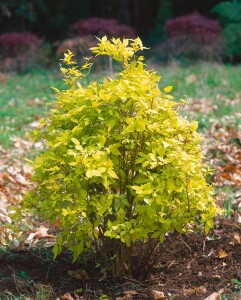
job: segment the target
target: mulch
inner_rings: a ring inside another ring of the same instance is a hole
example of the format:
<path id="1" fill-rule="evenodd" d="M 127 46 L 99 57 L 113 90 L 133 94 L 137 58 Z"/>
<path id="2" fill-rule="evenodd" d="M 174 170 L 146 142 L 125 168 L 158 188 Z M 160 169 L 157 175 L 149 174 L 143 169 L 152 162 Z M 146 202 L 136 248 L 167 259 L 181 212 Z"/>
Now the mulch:
<path id="1" fill-rule="evenodd" d="M 230 219 L 222 218 L 216 220 L 215 228 L 206 237 L 202 231 L 192 232 L 186 236 L 181 235 L 171 244 L 168 235 L 160 250 L 159 260 L 146 280 L 140 281 L 133 278 L 122 278 L 117 280 L 110 277 L 104 279 L 96 261 L 89 256 L 81 256 L 76 263 L 72 265 L 70 253 L 65 252 L 54 262 L 50 248 L 38 247 L 19 250 L 0 251 L 0 295 L 0 299 L 13 299 L 9 295 L 28 295 L 29 299 L 38 299 L 33 296 L 36 285 L 41 285 L 46 288 L 51 287 L 51 293 L 46 296 L 46 300 L 59 298 L 64 300 L 81 299 L 117 299 L 121 300 L 154 299 L 153 290 L 163 292 L 166 299 L 187 300 L 203 300 L 214 292 L 222 291 L 225 295 L 235 292 L 235 285 L 231 279 L 241 280 L 241 226 Z M 84 270 L 88 278 L 73 278 L 68 271 L 75 270 Z M 109 298 L 103 298 L 106 294 Z M 161 251 L 163 246 L 165 250 Z"/>

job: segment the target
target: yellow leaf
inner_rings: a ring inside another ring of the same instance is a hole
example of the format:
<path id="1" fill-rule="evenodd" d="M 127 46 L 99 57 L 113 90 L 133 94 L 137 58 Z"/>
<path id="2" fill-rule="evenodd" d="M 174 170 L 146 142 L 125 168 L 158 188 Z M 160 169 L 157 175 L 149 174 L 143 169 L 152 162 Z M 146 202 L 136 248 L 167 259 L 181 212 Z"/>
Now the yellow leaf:
<path id="1" fill-rule="evenodd" d="M 171 95 L 166 95 L 162 97 L 165 97 L 163 98 L 169 99 L 173 99 L 175 98 Z"/>
<path id="2" fill-rule="evenodd" d="M 164 92 L 169 93 L 167 92 L 171 92 L 173 87 L 172 86 L 168 86 L 164 88 Z"/>
<path id="3" fill-rule="evenodd" d="M 119 179 L 118 178 L 118 177 L 116 173 L 112 170 L 108 170 L 108 174 L 113 178 Z"/>
<path id="4" fill-rule="evenodd" d="M 80 143 L 76 138 L 72 138 L 71 140 L 75 145 L 79 145 Z"/>
<path id="5" fill-rule="evenodd" d="M 101 167 L 96 170 L 101 173 L 101 174 L 105 172 L 106 172 L 106 168 L 105 167 Z"/>
<path id="6" fill-rule="evenodd" d="M 33 161 L 27 158 L 24 158 L 24 160 L 31 164 L 33 163 Z"/>
<path id="7" fill-rule="evenodd" d="M 89 178 L 96 176 L 101 176 L 101 173 L 97 170 L 90 170 L 86 172 L 86 176 Z"/>
<path id="8" fill-rule="evenodd" d="M 67 209 L 62 209 L 62 212 L 63 216 L 67 216 L 69 213 Z"/>

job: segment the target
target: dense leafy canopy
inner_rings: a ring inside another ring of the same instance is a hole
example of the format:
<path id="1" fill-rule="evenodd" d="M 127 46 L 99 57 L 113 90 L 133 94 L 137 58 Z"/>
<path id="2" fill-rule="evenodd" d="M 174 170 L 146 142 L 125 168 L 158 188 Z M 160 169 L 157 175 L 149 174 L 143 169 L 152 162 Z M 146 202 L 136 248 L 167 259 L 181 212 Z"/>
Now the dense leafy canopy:
<path id="1" fill-rule="evenodd" d="M 167 86 L 164 91 L 160 90 L 158 84 L 160 77 L 153 71 L 146 69 L 142 57 L 136 53 L 144 48 L 140 39 L 130 40 L 108 39 L 104 36 L 92 50 L 97 55 L 107 55 L 120 63 L 120 70 L 113 78 L 107 77 L 101 82 L 93 82 L 85 86 L 83 78 L 91 66 L 88 59 L 83 67 L 79 67 L 72 61 L 72 53 L 66 54 L 64 61 L 68 66 L 62 69 L 70 89 L 63 91 L 57 91 L 58 101 L 47 119 L 42 121 L 44 129 L 34 131 L 35 138 L 46 140 L 46 150 L 37 157 L 33 164 L 35 171 L 33 179 L 37 184 L 36 188 L 26 196 L 25 205 L 34 208 L 36 212 L 54 223 L 58 222 L 62 230 L 54 248 L 55 256 L 61 252 L 64 245 L 73 251 L 75 259 L 85 248 L 90 248 L 92 244 L 106 239 L 119 240 L 128 246 L 137 240 L 144 241 L 149 237 L 163 241 L 166 233 L 173 230 L 184 233 L 188 224 L 197 220 L 205 224 L 206 232 L 213 226 L 212 218 L 218 212 L 212 198 L 212 187 L 205 182 L 206 171 L 203 165 L 199 135 L 196 130 L 198 123 L 179 116 L 177 107 L 181 104 L 171 100 L 171 86 Z"/>

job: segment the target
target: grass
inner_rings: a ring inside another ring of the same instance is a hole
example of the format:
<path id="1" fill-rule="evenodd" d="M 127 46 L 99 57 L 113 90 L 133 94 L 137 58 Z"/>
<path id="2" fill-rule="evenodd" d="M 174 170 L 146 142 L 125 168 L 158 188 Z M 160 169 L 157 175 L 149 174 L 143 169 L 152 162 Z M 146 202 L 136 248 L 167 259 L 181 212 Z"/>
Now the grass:
<path id="1" fill-rule="evenodd" d="M 241 95 L 240 77 L 241 75 L 241 66 L 225 65 L 202 63 L 204 64 L 195 64 L 190 66 L 182 67 L 176 64 L 161 68 L 161 73 L 163 76 L 162 82 L 163 86 L 171 83 L 171 84 L 175 86 L 174 95 L 188 95 L 189 97 L 204 98 L 217 98 L 217 95 L 223 95 L 228 98 L 233 99 Z"/>
<path id="2" fill-rule="evenodd" d="M 241 66 L 223 65 L 203 63 L 204 64 L 195 64 L 187 67 L 182 67 L 176 64 L 169 66 L 160 69 L 160 72 L 163 76 L 161 83 L 162 88 L 168 85 L 174 85 L 173 96 L 178 99 L 187 97 L 192 99 L 194 103 L 197 98 L 207 109 L 206 113 L 198 112 L 195 114 L 195 118 L 199 123 L 199 129 L 209 129 L 211 119 L 220 119 L 224 116 L 235 116 L 237 112 L 241 112 L 241 87 L 240 83 L 241 73 Z M 240 116 L 237 116 L 236 121 L 236 126 L 241 124 L 241 120 Z M 208 110 L 208 105 L 212 105 L 215 109 Z M 235 104 L 230 101 L 236 100 Z"/>
<path id="3" fill-rule="evenodd" d="M 11 137 L 15 135 L 24 135 L 24 128 L 27 124 L 32 122 L 45 114 L 47 110 L 47 103 L 54 99 L 54 93 L 50 87 L 64 88 L 64 84 L 58 72 L 54 71 L 47 71 L 40 70 L 25 74 L 20 74 L 13 76 L 6 82 L 0 82 L 0 104 L 1 108 L 0 115 L 0 145 L 9 146 L 11 142 Z"/>
<path id="4" fill-rule="evenodd" d="M 160 86 L 163 88 L 168 85 L 174 85 L 173 94 L 176 99 L 188 97 L 192 99 L 199 99 L 204 102 L 213 104 L 217 108 L 204 114 L 198 113 L 194 116 L 199 122 L 201 128 L 208 128 L 210 119 L 220 118 L 223 116 L 230 116 L 241 110 L 241 102 L 234 105 L 226 104 L 222 99 L 228 99 L 232 100 L 241 98 L 241 87 L 240 83 L 241 73 L 241 66 L 220 65 L 203 63 L 205 64 L 197 64 L 187 67 L 182 67 L 177 64 L 172 64 L 168 66 L 154 66 L 162 76 Z M 11 144 L 11 137 L 15 135 L 23 136 L 25 133 L 25 126 L 45 115 L 48 109 L 47 103 L 55 99 L 53 90 L 50 87 L 55 87 L 61 89 L 65 87 L 61 74 L 58 70 L 39 70 L 24 74 L 19 74 L 11 77 L 9 80 L 0 82 L 0 104 L 1 108 L 0 115 L 0 144 L 9 147 Z M 89 75 L 89 80 L 92 81 L 93 75 Z M 240 122 L 241 118 L 237 118 L 238 125 Z"/>

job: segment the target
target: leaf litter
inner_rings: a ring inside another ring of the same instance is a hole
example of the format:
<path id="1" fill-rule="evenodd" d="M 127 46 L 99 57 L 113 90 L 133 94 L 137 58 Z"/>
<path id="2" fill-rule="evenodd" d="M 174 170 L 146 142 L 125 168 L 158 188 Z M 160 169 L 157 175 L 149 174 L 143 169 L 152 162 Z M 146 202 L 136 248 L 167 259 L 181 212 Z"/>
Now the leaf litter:
<path id="1" fill-rule="evenodd" d="M 10 150 L 0 147 L 0 239 L 2 245 L 8 245 L 11 241 L 14 248 L 18 248 L 23 245 L 27 246 L 33 243 L 36 244 L 41 239 L 49 239 L 56 240 L 55 236 L 48 233 L 49 227 L 46 228 L 42 223 L 29 223 L 29 229 L 24 232 L 25 240 L 23 240 L 23 232 L 21 231 L 16 235 L 9 225 L 13 224 L 12 216 L 15 211 L 15 209 L 19 207 L 25 193 L 33 187 L 30 179 L 33 174 L 33 168 L 27 164 L 25 160 L 26 156 L 34 151 L 42 149 L 43 146 L 39 143 L 30 142 L 19 137 L 14 137 L 12 140 L 13 146 Z M 26 219 L 22 219 L 21 223 L 29 222 L 27 215 Z M 21 245 L 18 239 L 19 237 L 22 240 Z"/>
<path id="2" fill-rule="evenodd" d="M 207 239 L 202 233 L 195 234 L 191 231 L 186 237 L 182 237 L 182 241 L 178 240 L 165 252 L 160 256 L 160 267 L 156 266 L 147 281 L 143 283 L 137 281 L 133 290 L 133 282 L 125 279 L 121 284 L 112 279 L 100 283 L 97 278 L 101 277 L 97 268 L 81 264 L 74 267 L 68 259 L 63 265 L 51 261 L 51 269 L 60 269 L 60 273 L 46 279 L 42 282 L 51 285 L 55 291 L 53 295 L 59 295 L 60 299 L 101 299 L 102 295 L 108 294 L 105 299 L 163 299 L 216 299 L 220 299 L 221 290 L 228 291 L 233 288 L 230 282 L 233 277 L 241 281 L 241 269 L 239 259 L 241 255 L 241 230 L 237 224 L 241 222 L 240 212 L 241 208 L 241 194 L 240 190 L 241 182 L 241 131 L 239 126 L 234 125 L 235 121 L 232 117 L 225 117 L 219 120 L 211 120 L 211 128 L 205 132 L 204 145 L 204 153 L 208 166 L 212 167 L 214 171 L 212 179 L 214 186 L 218 191 L 215 196 L 218 203 L 222 208 L 228 199 L 231 190 L 232 196 L 232 207 L 236 207 L 235 211 L 231 209 L 235 220 L 225 218 L 216 220 L 216 226 Z M 42 143 L 35 143 L 15 136 L 12 141 L 13 145 L 11 150 L 0 147 L 0 240 L 2 245 L 11 245 L 13 251 L 20 252 L 22 256 L 26 257 L 28 249 L 39 242 L 50 251 L 56 239 L 53 228 L 47 222 L 26 218 L 22 222 L 28 222 L 28 228 L 17 234 L 11 229 L 13 208 L 18 206 L 26 191 L 34 187 L 30 181 L 33 171 L 24 159 L 27 155 L 44 148 Z M 194 113 L 199 112 L 206 113 L 217 109 L 214 104 L 206 99 L 192 99 L 188 101 L 189 109 Z M 1 258 L 9 267 L 12 263 L 8 257 Z M 235 105 L 238 101 L 224 100 L 231 105 Z M 35 122 L 28 127 L 35 128 L 39 125 Z M 27 268 L 31 276 L 32 263 Z M 58 284 L 63 280 L 67 280 L 68 284 Z M 39 274 L 39 280 L 43 281 L 44 275 Z M 74 291 L 79 289 L 80 295 Z M 35 262 L 35 268 L 40 266 Z M 48 299 L 58 299 L 49 297 Z"/>

